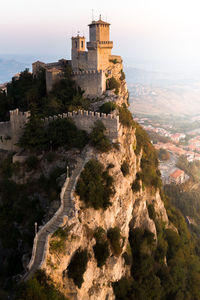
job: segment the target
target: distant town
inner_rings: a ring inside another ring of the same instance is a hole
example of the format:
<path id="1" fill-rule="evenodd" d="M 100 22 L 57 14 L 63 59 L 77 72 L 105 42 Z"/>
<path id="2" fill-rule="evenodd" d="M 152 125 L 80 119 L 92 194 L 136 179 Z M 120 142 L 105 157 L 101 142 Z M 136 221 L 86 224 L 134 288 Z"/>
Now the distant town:
<path id="1" fill-rule="evenodd" d="M 174 122 L 174 116 L 170 121 L 170 118 L 164 118 L 159 120 L 153 116 L 134 116 L 134 120 L 140 124 L 147 132 L 151 140 L 158 152 L 162 149 L 166 150 L 169 154 L 168 159 L 160 160 L 159 163 L 159 167 L 161 174 L 162 180 L 164 184 L 181 184 L 187 181 L 190 177 L 185 172 L 177 167 L 177 162 L 180 156 L 185 156 L 188 162 L 200 161 L 200 115 L 191 117 L 185 124 L 185 121 L 178 120 L 177 116 L 177 122 Z"/>

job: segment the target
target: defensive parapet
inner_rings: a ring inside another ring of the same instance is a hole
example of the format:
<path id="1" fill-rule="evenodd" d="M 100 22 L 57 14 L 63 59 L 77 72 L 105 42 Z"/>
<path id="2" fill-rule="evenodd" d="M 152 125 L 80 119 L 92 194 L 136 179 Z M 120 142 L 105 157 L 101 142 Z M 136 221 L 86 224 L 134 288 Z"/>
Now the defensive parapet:
<path id="1" fill-rule="evenodd" d="M 49 117 L 44 119 L 45 124 L 47 124 L 58 118 L 72 118 L 78 128 L 86 131 L 90 133 L 94 125 L 95 121 L 99 120 L 103 122 L 103 123 L 106 128 L 106 135 L 112 142 L 116 142 L 118 140 L 119 120 L 119 116 L 118 116 L 111 114 L 106 114 L 97 112 L 78 110 L 80 111 L 75 111 Z"/>
<path id="2" fill-rule="evenodd" d="M 84 96 L 87 97 L 91 97 L 89 98 L 101 96 L 104 91 L 106 91 L 106 80 L 105 71 L 101 70 L 90 70 L 88 71 L 83 71 L 73 72 L 72 74 L 73 78 L 78 86 L 82 87 L 81 88 L 84 92 Z"/>
<path id="3" fill-rule="evenodd" d="M 112 114 L 106 114 L 97 112 L 78 110 L 80 111 L 75 111 L 61 114 L 53 116 L 43 119 L 44 123 L 47 124 L 58 118 L 71 118 L 74 122 L 77 127 L 90 133 L 94 125 L 95 121 L 99 120 L 102 121 L 106 128 L 106 135 L 112 142 L 116 142 L 118 140 L 119 120 L 119 116 Z M 10 111 L 10 121 L 4 122 L 0 122 L 0 149 L 4 150 L 13 151 L 18 151 L 17 143 L 23 132 L 23 128 L 28 121 L 30 115 L 30 111 L 24 112 L 20 112 L 19 109 L 14 109 L 16 110 Z"/>

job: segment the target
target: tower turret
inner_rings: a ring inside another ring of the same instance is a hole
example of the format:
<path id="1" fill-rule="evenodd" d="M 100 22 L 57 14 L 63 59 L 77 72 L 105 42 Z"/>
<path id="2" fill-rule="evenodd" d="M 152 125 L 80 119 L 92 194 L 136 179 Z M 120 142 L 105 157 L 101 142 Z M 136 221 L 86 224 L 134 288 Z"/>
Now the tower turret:
<path id="1" fill-rule="evenodd" d="M 79 33 L 76 37 L 72 37 L 72 51 L 71 55 L 72 59 L 72 69 L 74 70 L 79 68 L 78 61 L 79 58 L 81 54 L 85 52 L 85 37 L 83 36 L 79 36 Z"/>
<path id="2" fill-rule="evenodd" d="M 88 56 L 88 60 L 90 69 L 100 70 L 104 70 L 108 67 L 109 61 L 109 56 L 111 55 L 111 51 L 113 47 L 113 43 L 110 39 L 110 24 L 104 21 L 100 19 L 97 21 L 92 21 L 92 23 L 88 25 L 89 27 L 89 35 L 90 39 L 88 43 L 87 42 Z"/>

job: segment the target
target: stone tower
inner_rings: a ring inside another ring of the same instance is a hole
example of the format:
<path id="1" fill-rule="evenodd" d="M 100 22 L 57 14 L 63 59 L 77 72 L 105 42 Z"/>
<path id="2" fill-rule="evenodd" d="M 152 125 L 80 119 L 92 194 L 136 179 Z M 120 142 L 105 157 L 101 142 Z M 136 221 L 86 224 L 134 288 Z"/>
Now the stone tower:
<path id="1" fill-rule="evenodd" d="M 89 26 L 89 35 L 90 39 L 88 43 L 87 42 L 88 56 L 88 62 L 89 66 L 88 66 L 90 70 L 104 70 L 108 67 L 109 63 L 109 56 L 111 55 L 111 51 L 113 47 L 113 43 L 110 39 L 110 24 L 101 20 L 101 18 L 97 21 L 92 21 L 92 22 Z"/>
<path id="2" fill-rule="evenodd" d="M 113 43 L 110 39 L 110 24 L 101 20 L 101 18 L 97 21 L 92 21 L 92 23 L 88 25 L 89 27 L 89 42 L 87 42 L 87 51 L 85 51 L 85 38 L 78 35 L 76 37 L 72 37 L 72 71 L 94 71 L 107 70 L 109 63 L 109 56 L 111 55 L 111 51 L 113 47 Z"/>
<path id="3" fill-rule="evenodd" d="M 72 69 L 75 70 L 85 69 L 85 60 L 86 56 L 85 47 L 85 37 L 83 36 L 79 36 L 79 33 L 76 37 L 72 37 L 72 47 L 71 51 L 72 63 Z"/>

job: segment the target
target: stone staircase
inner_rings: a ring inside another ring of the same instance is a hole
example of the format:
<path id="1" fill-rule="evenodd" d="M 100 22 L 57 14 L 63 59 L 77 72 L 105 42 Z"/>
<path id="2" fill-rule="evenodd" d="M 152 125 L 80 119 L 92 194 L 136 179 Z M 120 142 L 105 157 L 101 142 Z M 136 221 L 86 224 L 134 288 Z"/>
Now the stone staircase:
<path id="1" fill-rule="evenodd" d="M 69 220 L 76 216 L 75 204 L 73 200 L 73 192 L 75 188 L 78 178 L 85 165 L 92 156 L 92 150 L 87 147 L 82 153 L 80 158 L 78 158 L 76 166 L 72 173 L 71 177 L 67 178 L 61 192 L 61 206 L 55 214 L 38 232 L 35 237 L 33 245 L 32 256 L 28 266 L 27 265 L 28 270 L 22 278 L 21 280 L 24 281 L 28 280 L 34 273 L 38 269 L 40 269 L 45 261 L 48 248 L 49 239 L 52 234 L 63 224 L 64 217 Z"/>

